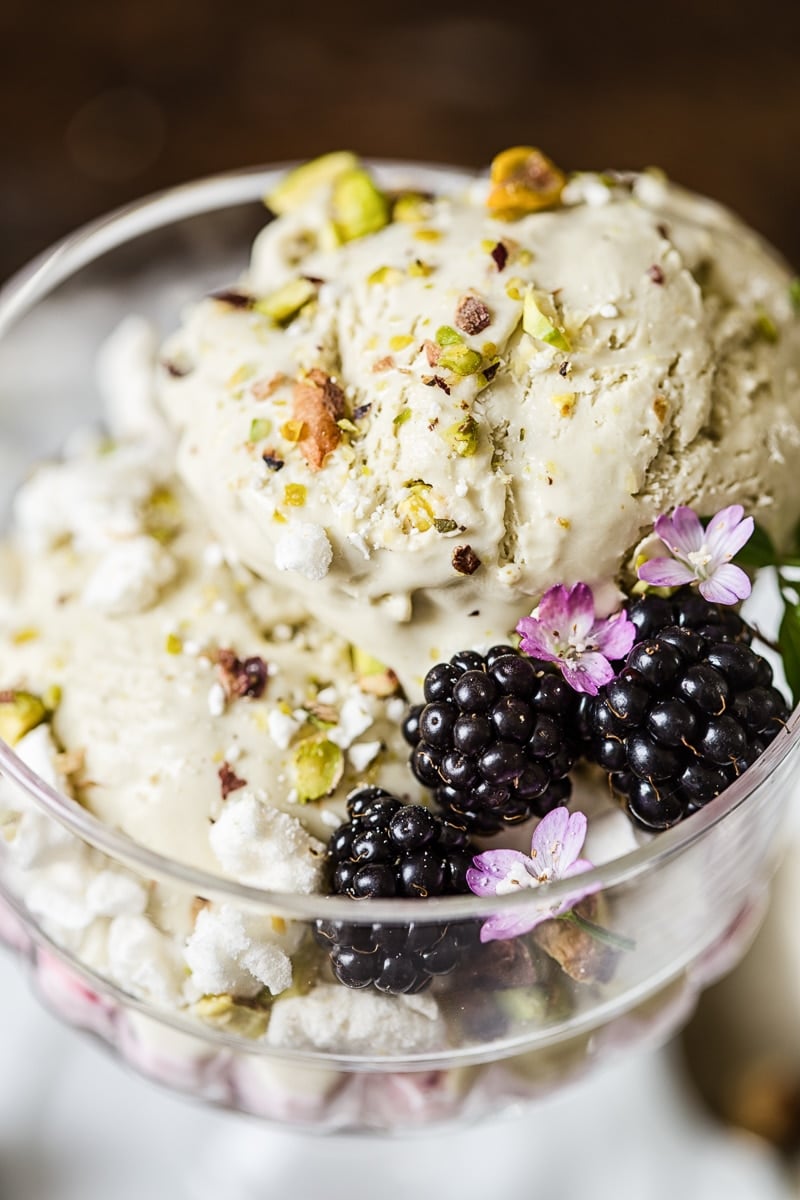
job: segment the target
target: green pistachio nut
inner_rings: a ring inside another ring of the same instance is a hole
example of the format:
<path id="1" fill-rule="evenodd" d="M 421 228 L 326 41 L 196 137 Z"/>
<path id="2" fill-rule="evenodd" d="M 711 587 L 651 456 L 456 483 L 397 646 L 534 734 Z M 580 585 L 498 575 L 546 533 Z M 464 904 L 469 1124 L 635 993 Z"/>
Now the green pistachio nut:
<path id="1" fill-rule="evenodd" d="M 525 293 L 523 312 L 523 330 L 532 337 L 548 344 L 559 350 L 570 351 L 570 343 L 564 331 L 558 327 L 545 311 L 546 301 L 541 295 L 536 293 L 532 288 Z"/>
<path id="2" fill-rule="evenodd" d="M 469 415 L 463 421 L 457 422 L 445 430 L 444 437 L 451 449 L 461 457 L 471 457 L 477 452 L 479 444 L 479 428 L 477 422 Z"/>
<path id="3" fill-rule="evenodd" d="M 40 697 L 26 691 L 0 692 L 0 737 L 11 745 L 15 745 L 29 732 L 48 718 L 48 709 Z"/>
<path id="4" fill-rule="evenodd" d="M 444 325 L 437 330 L 435 337 L 436 343 L 441 347 L 452 345 L 463 344 L 464 340 L 461 334 L 450 326 Z"/>
<path id="5" fill-rule="evenodd" d="M 525 1023 L 535 1022 L 540 1024 L 548 1015 L 548 1002 L 546 988 L 532 986 L 499 990 L 495 994 L 495 1000 L 498 1006 L 507 1017 L 514 1022 Z"/>
<path id="6" fill-rule="evenodd" d="M 272 428 L 272 422 L 266 418 L 254 418 L 251 423 L 248 438 L 248 442 L 255 443 L 262 441 L 270 435 Z"/>
<path id="7" fill-rule="evenodd" d="M 329 153 L 301 165 L 289 172 L 265 197 L 265 203 L 269 209 L 277 215 L 282 215 L 302 207 L 313 195 L 318 190 L 333 183 L 339 176 L 358 167 L 358 159 L 353 153 L 346 151 Z"/>
<path id="8" fill-rule="evenodd" d="M 332 200 L 332 214 L 337 233 L 343 242 L 351 241 L 378 231 L 388 224 L 390 216 L 389 205 L 386 197 L 377 187 L 368 172 L 358 166 L 337 175 L 333 183 Z"/>
<path id="9" fill-rule="evenodd" d="M 306 803 L 320 799 L 332 792 L 340 781 L 344 771 L 344 754 L 340 747 L 324 737 L 309 737 L 300 742 L 293 752 L 292 763 L 298 803 Z"/>
<path id="10" fill-rule="evenodd" d="M 266 1032 L 269 1021 L 269 1012 L 254 1005 L 238 1003 L 230 994 L 204 996 L 193 1005 L 193 1013 L 203 1021 L 219 1029 L 253 1040 L 262 1038 Z"/>
<path id="11" fill-rule="evenodd" d="M 394 202 L 392 214 L 394 220 L 409 223 L 413 223 L 427 219 L 431 211 L 431 203 L 426 197 L 418 193 L 403 193 L 397 197 Z"/>
<path id="12" fill-rule="evenodd" d="M 278 324 L 283 324 L 290 320 L 310 301 L 316 297 L 316 286 L 308 280 L 303 278 L 298 278 L 287 283 L 268 296 L 258 300 L 254 305 L 254 310 L 269 318 Z"/>
<path id="13" fill-rule="evenodd" d="M 455 344 L 444 347 L 436 365 L 438 369 L 448 370 L 459 376 L 469 376 L 475 374 L 480 370 L 482 363 L 482 357 L 480 353 L 464 345 Z"/>

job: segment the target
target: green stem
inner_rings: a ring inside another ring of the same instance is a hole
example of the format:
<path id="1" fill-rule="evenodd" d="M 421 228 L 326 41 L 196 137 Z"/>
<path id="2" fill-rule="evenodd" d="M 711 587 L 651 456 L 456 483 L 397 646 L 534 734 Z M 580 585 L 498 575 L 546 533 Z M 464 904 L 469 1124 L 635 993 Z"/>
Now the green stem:
<path id="1" fill-rule="evenodd" d="M 585 932 L 599 942 L 614 949 L 626 952 L 632 952 L 636 947 L 635 940 L 613 932 L 583 917 L 575 911 L 572 910 L 562 915 L 561 919 L 568 920 L 575 924 Z"/>

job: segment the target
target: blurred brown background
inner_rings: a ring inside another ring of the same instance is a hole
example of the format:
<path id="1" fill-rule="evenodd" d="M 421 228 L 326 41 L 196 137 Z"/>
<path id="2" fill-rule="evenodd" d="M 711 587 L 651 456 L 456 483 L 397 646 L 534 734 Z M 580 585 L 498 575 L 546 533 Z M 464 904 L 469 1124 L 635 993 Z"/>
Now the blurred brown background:
<path id="1" fill-rule="evenodd" d="M 303 156 L 345 146 L 370 154 L 480 164 L 505 144 L 539 142 L 565 167 L 662 165 L 672 176 L 729 202 L 800 264 L 800 3 L 770 0 L 754 5 L 736 0 L 680 0 L 667 4 L 541 0 L 504 3 L 403 2 L 270 4 L 264 0 L 73 0 L 3 0 L 0 4 L 0 275 L 5 275 L 58 235 L 114 205 L 174 182 L 239 165 Z"/>

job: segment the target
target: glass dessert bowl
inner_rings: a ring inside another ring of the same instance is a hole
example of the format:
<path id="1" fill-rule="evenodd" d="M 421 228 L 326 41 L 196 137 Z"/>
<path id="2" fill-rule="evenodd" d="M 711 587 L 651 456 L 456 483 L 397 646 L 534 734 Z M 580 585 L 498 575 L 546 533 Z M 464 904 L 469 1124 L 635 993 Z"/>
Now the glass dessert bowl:
<path id="1" fill-rule="evenodd" d="M 100 1037 L 139 1071 L 181 1091 L 286 1125 L 316 1130 L 405 1130 L 487 1115 L 548 1093 L 624 1049 L 665 1038 L 690 1011 L 696 993 L 734 963 L 759 925 L 793 787 L 799 729 L 797 713 L 742 777 L 684 822 L 637 847 L 632 835 L 619 841 L 619 824 L 598 819 L 590 857 L 603 864 L 582 876 L 543 883 L 534 894 L 364 900 L 267 890 L 149 848 L 60 791 L 56 774 L 0 742 L 0 767 L 9 846 L 23 827 L 36 843 L 26 862 L 5 849 L 0 857 L 1 937 L 29 963 L 40 995 L 67 1021 Z M 119 320 L 135 309 L 166 333 L 177 325 L 181 306 L 237 277 L 263 215 L 258 201 L 282 174 L 277 170 L 241 173 L 181 188 L 101 220 L 67 240 L 11 282 L 0 296 L 0 388 L 15 484 L 35 457 L 57 449 L 73 428 L 101 418 L 89 371 L 100 346 Z M 407 943 L 411 927 L 418 955 L 449 958 L 423 991 L 400 995 L 342 986 L 331 973 L 327 945 L 335 936 L 351 945 Z M 206 939 L 195 943 L 194 974 L 222 982 L 184 992 L 186 966 L 159 932 L 157 914 L 172 913 L 174 929 L 205 924 Z M 380 164 L 374 169 L 385 188 L 434 193 L 465 175 L 438 168 Z M 517 913 L 529 929 L 513 939 L 481 943 L 480 928 L 490 919 Z M 225 972 L 205 959 L 212 943 L 248 984 L 237 996 L 223 990 Z M 233 785 L 227 811 L 245 811 Z M 236 761 L 225 758 L 236 786 Z"/>

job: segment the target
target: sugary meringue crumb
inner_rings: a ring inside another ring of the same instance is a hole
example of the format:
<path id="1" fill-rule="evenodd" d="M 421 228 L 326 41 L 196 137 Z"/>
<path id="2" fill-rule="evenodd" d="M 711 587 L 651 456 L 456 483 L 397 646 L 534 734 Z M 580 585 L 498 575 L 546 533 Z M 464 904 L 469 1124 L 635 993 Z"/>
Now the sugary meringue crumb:
<path id="1" fill-rule="evenodd" d="M 209 689 L 207 700 L 209 713 L 214 717 L 219 717 L 225 712 L 226 706 L 226 694 L 223 685 L 218 682 L 214 682 Z"/>
<path id="2" fill-rule="evenodd" d="M 267 727 L 270 738 L 278 748 L 284 750 L 288 748 L 292 739 L 303 723 L 302 719 L 298 720 L 293 714 L 287 713 L 278 708 L 272 708 L 267 715 Z"/>
<path id="3" fill-rule="evenodd" d="M 301 523 L 293 526 L 279 538 L 275 546 L 274 559 L 276 568 L 281 571 L 296 572 L 311 581 L 317 582 L 323 579 L 329 571 L 333 556 L 332 546 L 323 526 L 311 523 Z"/>
<path id="4" fill-rule="evenodd" d="M 161 591 L 175 578 L 178 569 L 176 560 L 168 550 L 153 538 L 142 536 L 121 543 L 109 549 L 102 557 L 90 576 L 83 593 L 84 603 L 110 615 L 127 615 L 145 611 L 154 605 Z"/>
<path id="5" fill-rule="evenodd" d="M 187 940 L 184 956 L 191 973 L 188 991 L 195 999 L 202 995 L 227 993 L 240 997 L 252 997 L 265 987 L 274 995 L 286 990 L 292 983 L 292 968 L 289 956 L 267 936 L 268 922 L 224 904 L 219 907 L 202 909 L 198 914 L 194 931 Z"/>
<path id="6" fill-rule="evenodd" d="M 225 872 L 243 882 L 280 892 L 313 893 L 321 888 L 325 851 L 324 845 L 308 833 L 296 818 L 261 801 L 252 792 L 240 791 L 231 796 L 209 833 L 211 848 Z"/>
<path id="7" fill-rule="evenodd" d="M 378 741 L 365 742 L 355 743 L 349 747 L 348 754 L 349 759 L 354 769 L 358 772 L 363 772 L 370 763 L 374 761 L 381 749 L 382 742 Z"/>
<path id="8" fill-rule="evenodd" d="M 305 996 L 289 997 L 275 1002 L 267 1034 L 267 1043 L 276 1047 L 313 1048 L 332 1051 L 345 1048 L 352 1052 L 367 1051 L 375 1053 L 422 1052 L 441 1044 L 444 1033 L 443 1024 L 436 1001 L 429 997 L 384 996 L 368 990 L 352 990 L 336 985 L 320 984 Z"/>
<path id="9" fill-rule="evenodd" d="M 168 1005 L 178 1002 L 183 983 L 183 966 L 177 947 L 147 917 L 140 915 L 124 915 L 111 920 L 108 935 L 108 970 L 110 977 L 124 989 L 134 995 Z"/>

